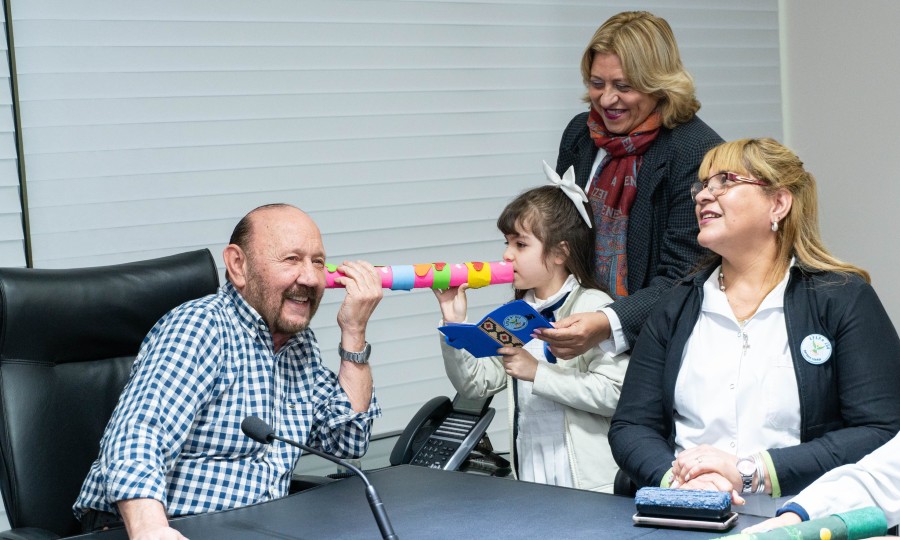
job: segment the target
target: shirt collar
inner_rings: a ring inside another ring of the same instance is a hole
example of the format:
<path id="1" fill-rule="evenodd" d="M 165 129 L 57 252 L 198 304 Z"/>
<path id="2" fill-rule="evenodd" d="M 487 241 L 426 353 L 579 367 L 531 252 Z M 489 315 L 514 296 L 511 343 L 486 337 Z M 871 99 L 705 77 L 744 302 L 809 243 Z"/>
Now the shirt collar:
<path id="1" fill-rule="evenodd" d="M 718 278 L 721 268 L 721 263 L 709 275 L 703 283 L 703 298 L 702 311 L 731 315 L 732 311 L 724 291 L 721 292 Z M 792 257 L 789 267 L 780 281 L 767 295 L 757 309 L 756 313 L 769 309 L 784 308 L 784 293 L 790 277 L 792 269 L 795 265 L 796 259 Z"/>
<path id="2" fill-rule="evenodd" d="M 266 322 L 262 317 L 246 300 L 242 295 L 230 281 L 226 281 L 221 287 L 222 291 L 232 302 L 238 323 L 253 337 L 257 337 L 263 330 L 268 334 L 268 328 Z"/>
<path id="3" fill-rule="evenodd" d="M 567 278 L 559 290 L 547 299 L 539 299 L 535 297 L 533 289 L 528 290 L 523 298 L 528 303 L 537 310 L 539 311 L 545 307 L 551 305 L 564 295 L 572 291 L 577 283 L 576 278 L 570 273 Z"/>

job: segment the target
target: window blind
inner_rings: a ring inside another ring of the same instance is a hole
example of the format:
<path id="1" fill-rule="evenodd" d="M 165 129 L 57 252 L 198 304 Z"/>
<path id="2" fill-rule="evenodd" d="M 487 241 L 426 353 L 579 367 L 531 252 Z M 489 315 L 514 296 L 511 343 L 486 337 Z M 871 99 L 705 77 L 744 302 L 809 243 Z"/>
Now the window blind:
<path id="1" fill-rule="evenodd" d="M 211 0 L 135 2 L 115 0 L 13 0 L 13 8 L 35 266 L 50 268 L 113 264 L 206 247 L 218 258 L 237 219 L 257 205 L 282 200 L 307 210 L 321 226 L 330 262 L 361 258 L 380 264 L 499 260 L 504 245 L 494 223 L 502 207 L 518 192 L 544 182 L 540 160 L 555 163 L 559 137 L 569 118 L 585 108 L 578 64 L 584 47 L 599 23 L 620 10 L 643 8 L 665 17 L 672 25 L 703 105 L 699 115 L 725 138 L 781 134 L 777 0 L 616 2 L 612 1 L 488 1 L 276 0 L 257 2 Z M 435 327 L 441 315 L 430 291 L 388 292 L 368 328 L 376 388 L 385 413 L 374 428 L 379 433 L 401 429 L 421 404 L 435 395 L 454 395 L 443 369 Z M 334 318 L 343 293 L 329 290 L 313 324 L 328 364 L 335 369 L 339 332 Z M 15 217 L 13 153 L 0 144 L 0 211 Z M 476 320 L 512 295 L 506 286 L 472 291 L 470 319 Z M 493 401 L 499 412 L 491 433 L 497 448 L 507 448 L 507 400 L 502 394 Z M 0 244 L 19 241 L 0 215 Z M 0 113 L 0 143 L 11 136 Z"/>
<path id="2" fill-rule="evenodd" d="M 18 164 L 16 144 L 16 135 L 11 87 L 10 63 L 4 11 L 0 9 L 0 19 L 3 23 L 0 32 L 0 48 L 3 60 L 0 70 L 0 265 L 8 267 L 24 267 L 26 263 L 24 244 L 24 235 L 19 185 Z"/>

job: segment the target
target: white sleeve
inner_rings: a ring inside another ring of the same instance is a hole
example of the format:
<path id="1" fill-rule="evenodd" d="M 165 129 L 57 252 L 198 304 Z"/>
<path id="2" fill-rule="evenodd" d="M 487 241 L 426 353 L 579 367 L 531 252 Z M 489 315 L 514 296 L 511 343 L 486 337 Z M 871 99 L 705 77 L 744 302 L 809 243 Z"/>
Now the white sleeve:
<path id="1" fill-rule="evenodd" d="M 468 399 L 479 399 L 494 395 L 506 388 L 507 376 L 499 357 L 476 358 L 466 351 L 461 349 L 457 349 L 447 344 L 444 336 L 440 335 L 440 345 L 446 374 L 454 387 L 459 394 Z"/>
<path id="2" fill-rule="evenodd" d="M 618 403 L 625 374 L 629 359 L 628 355 L 612 355 L 594 350 L 595 354 L 587 353 L 583 358 L 590 359 L 587 370 L 583 371 L 574 366 L 563 367 L 563 361 L 555 365 L 539 361 L 533 387 L 535 394 L 579 410 L 608 417 L 612 416 Z"/>
<path id="3" fill-rule="evenodd" d="M 560 361 L 555 364 L 539 362 L 533 385 L 533 393 L 573 408 L 611 418 L 617 406 L 629 359 L 627 354 L 611 354 L 594 347 L 583 355 L 576 357 L 569 361 Z M 586 291 L 572 308 L 573 313 L 597 311 L 612 301 L 606 294 L 599 291 Z"/>
<path id="4" fill-rule="evenodd" d="M 607 315 L 610 323 L 610 338 L 598 344 L 598 346 L 603 352 L 614 356 L 626 352 L 629 348 L 629 343 L 624 333 L 620 319 L 613 309 L 604 306 L 600 311 Z"/>
<path id="5" fill-rule="evenodd" d="M 855 464 L 849 464 L 833 469 L 818 479 L 790 501 L 798 504 L 804 508 L 812 519 L 869 506 L 877 506 L 885 512 L 889 526 L 900 525 L 900 435 L 897 436 Z"/>

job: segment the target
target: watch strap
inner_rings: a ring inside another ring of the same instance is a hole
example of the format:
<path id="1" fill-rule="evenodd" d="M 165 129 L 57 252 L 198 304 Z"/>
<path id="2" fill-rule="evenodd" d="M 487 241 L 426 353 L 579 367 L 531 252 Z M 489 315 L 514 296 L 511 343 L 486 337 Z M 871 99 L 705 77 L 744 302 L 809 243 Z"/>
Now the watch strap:
<path id="1" fill-rule="evenodd" d="M 344 349 L 339 342 L 338 350 L 339 354 L 342 360 L 346 360 L 358 364 L 367 364 L 371 353 L 371 346 L 367 341 L 363 350 L 359 352 L 351 352 Z"/>
<path id="2" fill-rule="evenodd" d="M 737 464 L 737 468 L 742 480 L 742 487 L 741 494 L 747 494 L 752 493 L 754 475 L 757 471 L 757 465 L 755 461 L 751 456 L 738 459 Z M 750 472 L 748 473 L 742 472 L 745 467 Z M 748 464 L 744 467 L 740 466 L 744 463 Z"/>

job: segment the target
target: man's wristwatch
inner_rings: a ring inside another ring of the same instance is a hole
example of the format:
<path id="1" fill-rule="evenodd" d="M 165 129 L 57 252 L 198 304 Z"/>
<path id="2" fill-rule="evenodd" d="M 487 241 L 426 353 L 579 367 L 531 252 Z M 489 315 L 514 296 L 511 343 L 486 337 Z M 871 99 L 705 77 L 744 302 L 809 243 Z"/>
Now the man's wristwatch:
<path id="1" fill-rule="evenodd" d="M 736 467 L 742 479 L 742 487 L 741 494 L 747 494 L 752 492 L 753 480 L 755 474 L 757 470 L 756 463 L 752 457 L 744 457 L 737 460 Z"/>
<path id="2" fill-rule="evenodd" d="M 346 360 L 358 364 L 367 364 L 368 362 L 371 351 L 371 346 L 367 341 L 364 348 L 361 352 L 351 352 L 344 350 L 339 342 L 338 352 L 342 360 Z"/>

